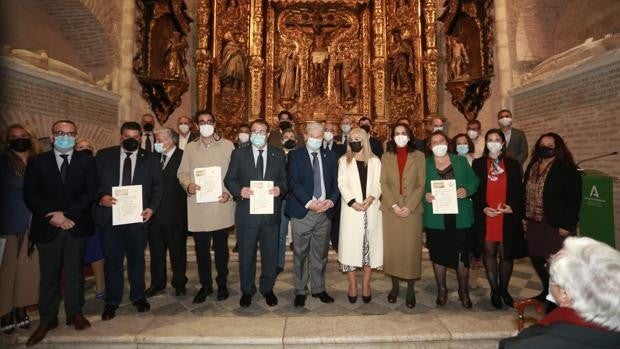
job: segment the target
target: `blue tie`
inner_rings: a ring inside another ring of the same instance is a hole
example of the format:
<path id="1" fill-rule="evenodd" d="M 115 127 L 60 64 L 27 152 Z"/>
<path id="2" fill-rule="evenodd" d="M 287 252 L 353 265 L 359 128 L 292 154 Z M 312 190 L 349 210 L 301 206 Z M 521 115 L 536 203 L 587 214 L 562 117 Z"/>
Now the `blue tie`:
<path id="1" fill-rule="evenodd" d="M 312 162 L 313 174 L 313 181 L 314 187 L 313 194 L 314 198 L 318 199 L 322 196 L 321 183 L 321 179 L 320 168 L 318 158 L 318 153 L 316 152 L 312 152 L 313 158 Z"/>

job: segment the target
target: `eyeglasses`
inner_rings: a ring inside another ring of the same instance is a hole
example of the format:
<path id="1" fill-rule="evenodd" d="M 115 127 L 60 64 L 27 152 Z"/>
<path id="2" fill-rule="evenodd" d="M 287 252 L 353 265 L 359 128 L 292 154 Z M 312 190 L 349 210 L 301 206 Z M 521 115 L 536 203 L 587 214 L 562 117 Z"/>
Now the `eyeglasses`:
<path id="1" fill-rule="evenodd" d="M 267 133 L 266 131 L 262 130 L 258 131 L 252 131 L 253 135 L 254 134 L 266 135 Z"/>
<path id="2" fill-rule="evenodd" d="M 205 125 L 214 125 L 214 124 L 213 120 L 207 120 L 209 121 L 200 120 L 202 121 L 198 121 L 198 125 L 200 126 Z"/>
<path id="3" fill-rule="evenodd" d="M 55 137 L 69 136 L 74 137 L 78 134 L 75 132 L 70 132 L 57 131 L 53 132 L 53 134 Z"/>

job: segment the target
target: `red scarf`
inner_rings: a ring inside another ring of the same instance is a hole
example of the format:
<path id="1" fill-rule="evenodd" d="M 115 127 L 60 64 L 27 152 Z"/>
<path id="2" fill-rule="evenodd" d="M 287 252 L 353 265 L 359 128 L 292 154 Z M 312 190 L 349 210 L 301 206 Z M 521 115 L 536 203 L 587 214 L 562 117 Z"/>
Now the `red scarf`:
<path id="1" fill-rule="evenodd" d="M 538 324 L 545 326 L 549 326 L 558 323 L 562 323 L 569 324 L 577 326 L 595 329 L 606 332 L 610 332 L 610 330 L 596 324 L 587 321 L 580 316 L 574 309 L 566 307 L 558 307 L 541 319 Z"/>

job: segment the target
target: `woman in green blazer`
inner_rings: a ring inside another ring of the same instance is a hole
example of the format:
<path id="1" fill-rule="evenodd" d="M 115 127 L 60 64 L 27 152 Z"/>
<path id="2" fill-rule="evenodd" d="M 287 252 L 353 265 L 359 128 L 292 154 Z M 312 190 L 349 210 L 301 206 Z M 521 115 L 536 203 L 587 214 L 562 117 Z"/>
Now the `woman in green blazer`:
<path id="1" fill-rule="evenodd" d="M 468 294 L 469 254 L 474 238 L 470 228 L 474 223 L 473 204 L 469 198 L 475 193 L 478 187 L 479 181 L 466 159 L 452 154 L 447 153 L 449 139 L 442 131 L 435 131 L 429 139 L 428 145 L 433 155 L 426 159 L 426 177 L 423 218 L 423 223 L 426 233 L 426 241 L 432 263 L 436 281 L 438 294 L 436 304 L 443 307 L 447 301 L 446 274 L 447 268 L 456 269 L 459 288 L 459 297 L 462 304 L 465 308 L 471 308 L 472 304 Z M 458 214 L 434 214 L 432 206 L 431 181 L 436 180 L 449 180 L 453 178 L 456 182 L 458 205 Z"/>

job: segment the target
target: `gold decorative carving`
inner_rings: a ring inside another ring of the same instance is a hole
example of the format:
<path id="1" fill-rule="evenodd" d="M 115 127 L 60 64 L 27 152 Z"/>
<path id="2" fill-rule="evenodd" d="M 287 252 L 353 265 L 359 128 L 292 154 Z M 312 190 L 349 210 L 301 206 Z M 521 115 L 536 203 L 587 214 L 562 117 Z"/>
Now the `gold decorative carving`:
<path id="1" fill-rule="evenodd" d="M 138 13 L 136 17 L 137 31 L 137 42 L 138 52 L 134 58 L 134 73 L 142 88 L 142 96 L 150 105 L 157 118 L 161 124 L 165 123 L 169 116 L 181 103 L 181 96 L 188 90 L 189 82 L 185 69 L 188 46 L 187 38 L 192 20 L 186 13 L 186 6 L 183 0 L 136 0 Z"/>
<path id="2" fill-rule="evenodd" d="M 445 10 L 439 18 L 444 24 L 445 29 L 447 60 L 446 64 L 447 78 L 446 89 L 452 94 L 451 103 L 469 120 L 476 119 L 479 111 L 490 94 L 490 80 L 493 74 L 492 39 L 492 0 L 446 0 L 443 5 Z"/>

